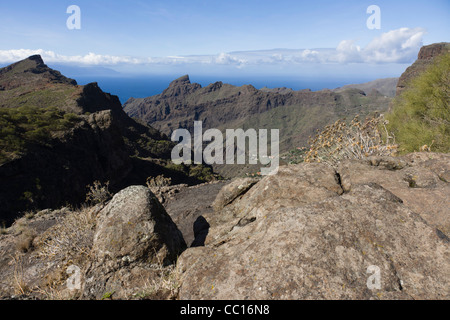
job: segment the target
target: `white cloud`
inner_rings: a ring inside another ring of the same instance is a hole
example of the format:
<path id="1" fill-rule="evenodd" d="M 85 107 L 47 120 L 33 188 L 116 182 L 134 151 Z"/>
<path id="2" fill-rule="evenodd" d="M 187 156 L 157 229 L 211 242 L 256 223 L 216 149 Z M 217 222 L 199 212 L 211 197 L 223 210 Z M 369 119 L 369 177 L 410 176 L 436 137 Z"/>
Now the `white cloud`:
<path id="1" fill-rule="evenodd" d="M 417 53 L 422 45 L 422 38 L 425 33 L 425 30 L 421 28 L 416 28 L 412 29 L 408 28 L 400 28 L 402 29 L 393 30 L 383 34 L 370 42 L 364 49 L 364 59 L 366 62 L 383 63 L 402 63 L 409 62 L 417 57 Z"/>
<path id="2" fill-rule="evenodd" d="M 362 62 L 363 60 L 361 54 L 361 48 L 355 44 L 355 41 L 351 40 L 344 40 L 342 41 L 341 41 L 336 49 L 336 58 L 335 56 L 336 61 L 341 63 L 354 62 L 352 63 L 358 62 Z M 331 62 L 333 58 L 334 57 L 330 57 Z"/>
<path id="3" fill-rule="evenodd" d="M 41 55 L 44 61 L 50 63 L 67 63 L 89 65 L 114 65 L 123 63 L 126 64 L 140 64 L 146 61 L 142 59 L 120 56 L 102 55 L 93 53 L 89 53 L 83 56 L 79 55 L 73 56 L 60 55 L 52 51 L 46 51 L 42 49 L 31 50 L 29 49 L 19 49 L 17 50 L 0 50 L 0 63 L 9 63 L 18 61 L 37 54 Z"/>
<path id="4" fill-rule="evenodd" d="M 340 42 L 335 51 L 321 54 L 321 61 L 327 63 L 368 63 L 372 64 L 395 63 L 412 63 L 416 58 L 418 52 L 423 44 L 422 39 L 426 31 L 421 28 L 402 28 L 384 33 L 378 37 L 374 38 L 366 47 L 362 48 L 356 44 L 355 40 L 344 40 Z"/>
<path id="5" fill-rule="evenodd" d="M 0 50 L 0 63 L 10 63 L 24 59 L 35 54 L 40 54 L 46 63 L 60 63 L 84 65 L 101 65 L 105 66 L 126 65 L 222 65 L 240 68 L 247 66 L 304 64 L 319 63 L 368 63 L 372 64 L 393 63 L 411 63 L 415 59 L 422 44 L 422 40 L 425 30 L 421 28 L 402 28 L 384 33 L 370 42 L 366 47 L 362 48 L 353 40 L 342 40 L 335 49 L 306 49 L 302 50 L 284 49 L 222 53 L 215 55 L 177 56 L 136 58 L 138 57 L 104 55 L 89 53 L 85 55 L 68 56 L 41 49 L 33 50 L 24 49 L 12 50 Z"/>
<path id="6" fill-rule="evenodd" d="M 237 57 L 227 53 L 220 53 L 219 55 L 213 58 L 213 63 L 214 63 L 222 65 L 236 65 L 241 66 L 245 64 L 246 62 L 246 60 L 244 59 L 240 59 Z"/>

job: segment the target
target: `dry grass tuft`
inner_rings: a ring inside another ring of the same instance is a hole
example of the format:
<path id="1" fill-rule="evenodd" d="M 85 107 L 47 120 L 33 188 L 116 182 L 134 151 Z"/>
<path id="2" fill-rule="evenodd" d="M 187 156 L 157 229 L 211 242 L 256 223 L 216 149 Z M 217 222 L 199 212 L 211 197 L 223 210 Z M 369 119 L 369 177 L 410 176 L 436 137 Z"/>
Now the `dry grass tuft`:
<path id="1" fill-rule="evenodd" d="M 151 265 L 151 268 L 157 272 L 157 277 L 144 280 L 142 288 L 140 292 L 135 294 L 133 298 L 143 299 L 160 300 L 172 300 L 177 298 L 179 290 L 181 284 L 178 270 L 176 267 L 176 263 L 172 265 L 166 266 L 163 265 L 162 260 L 157 263 Z"/>
<path id="2" fill-rule="evenodd" d="M 22 253 L 25 253 L 29 251 L 33 248 L 33 242 L 37 235 L 36 231 L 33 229 L 25 225 L 26 226 L 20 226 L 20 234 L 17 239 L 16 242 L 16 250 Z"/>
<path id="3" fill-rule="evenodd" d="M 146 183 L 148 187 L 148 188 L 152 189 L 157 188 L 166 187 L 171 185 L 171 178 L 165 178 L 164 175 L 160 175 L 156 177 L 148 177 Z"/>
<path id="4" fill-rule="evenodd" d="M 39 254 L 42 258 L 61 260 L 82 260 L 89 257 L 92 246 L 96 223 L 96 216 L 100 209 L 99 207 L 82 207 L 81 209 L 67 213 L 56 225 L 47 230 L 44 237 L 40 237 L 39 249 Z"/>
<path id="5" fill-rule="evenodd" d="M 104 184 L 103 184 L 99 181 L 95 181 L 92 185 L 86 186 L 89 190 L 86 195 L 86 203 L 89 203 L 93 205 L 98 204 L 103 204 L 112 198 L 112 195 L 109 190 L 109 181 Z"/>
<path id="6" fill-rule="evenodd" d="M 24 278 L 24 272 L 23 259 L 22 254 L 16 254 L 15 256 L 11 256 L 14 267 L 14 272 L 13 274 L 14 278 L 13 282 L 14 292 L 17 295 L 25 295 L 31 292 L 31 290 L 26 283 L 25 279 Z"/>
<path id="7" fill-rule="evenodd" d="M 158 277 L 150 279 L 145 280 L 145 281 L 140 292 L 134 295 L 134 298 L 142 299 L 163 300 L 171 300 L 175 299 L 178 295 L 180 285 L 175 265 L 165 267 L 161 267 L 161 269 Z"/>

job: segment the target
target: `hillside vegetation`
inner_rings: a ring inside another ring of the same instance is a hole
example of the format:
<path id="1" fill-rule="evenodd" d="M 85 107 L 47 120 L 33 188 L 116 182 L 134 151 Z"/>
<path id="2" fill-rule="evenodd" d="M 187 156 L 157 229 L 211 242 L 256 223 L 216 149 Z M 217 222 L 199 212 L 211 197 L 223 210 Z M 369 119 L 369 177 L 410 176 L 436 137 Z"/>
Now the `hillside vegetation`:
<path id="1" fill-rule="evenodd" d="M 400 147 L 400 152 L 405 153 L 422 150 L 426 150 L 430 149 L 437 152 L 450 152 L 450 52 L 439 58 L 421 74 L 411 80 L 407 88 L 394 101 L 394 106 L 391 113 L 387 114 L 388 126 L 388 130 L 394 134 L 396 140 Z"/>
<path id="2" fill-rule="evenodd" d="M 44 108 L 33 106 L 24 106 L 17 108 L 0 108 L 0 164 L 16 157 L 20 154 L 26 151 L 28 145 L 34 143 L 44 145 L 48 143 L 53 132 L 67 130 L 72 127 L 75 123 L 79 121 L 79 117 L 72 113 L 67 113 L 55 107 L 50 107 Z"/>

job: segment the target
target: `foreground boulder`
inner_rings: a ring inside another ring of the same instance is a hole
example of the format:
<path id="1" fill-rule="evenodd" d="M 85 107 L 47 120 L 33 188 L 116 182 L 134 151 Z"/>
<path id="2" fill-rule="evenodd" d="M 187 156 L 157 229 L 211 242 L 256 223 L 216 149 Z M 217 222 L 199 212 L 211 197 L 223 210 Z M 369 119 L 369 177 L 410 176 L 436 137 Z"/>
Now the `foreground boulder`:
<path id="1" fill-rule="evenodd" d="M 212 226 L 205 247 L 188 248 L 180 257 L 177 264 L 181 284 L 179 299 L 448 299 L 450 258 L 449 241 L 439 221 L 426 218 L 429 207 L 425 204 L 421 207 L 411 199 L 423 192 L 425 197 L 432 194 L 442 217 L 448 222 L 448 209 L 438 205 L 448 201 L 448 184 L 445 180 L 448 157 L 429 153 L 395 159 L 391 158 L 343 163 L 341 168 L 336 170 L 324 164 L 306 164 L 282 167 L 277 175 L 266 177 L 239 198 L 214 215 L 206 218 Z M 416 185 L 407 179 L 415 177 Z"/>
<path id="2" fill-rule="evenodd" d="M 92 249 L 93 261 L 87 271 L 84 292 L 86 298 L 101 298 L 107 293 L 115 292 L 115 298 L 128 298 L 139 290 L 145 283 L 155 277 L 157 270 L 174 262 L 179 254 L 187 247 L 181 233 L 170 217 L 151 191 L 143 186 L 131 186 L 116 194 L 109 204 L 99 213 L 99 219 Z"/>

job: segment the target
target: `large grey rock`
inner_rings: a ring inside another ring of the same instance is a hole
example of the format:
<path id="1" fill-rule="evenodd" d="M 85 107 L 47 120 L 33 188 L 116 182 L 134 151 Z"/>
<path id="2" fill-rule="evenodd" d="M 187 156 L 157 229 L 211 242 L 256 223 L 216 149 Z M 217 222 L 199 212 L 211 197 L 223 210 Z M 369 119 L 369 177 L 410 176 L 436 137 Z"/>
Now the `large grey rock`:
<path id="1" fill-rule="evenodd" d="M 258 218 L 264 217 L 281 208 L 286 207 L 295 207 L 332 197 L 336 197 L 343 193 L 336 172 L 333 168 L 318 164 L 313 163 L 302 166 L 283 166 L 279 168 L 278 174 L 265 177 L 255 185 L 250 184 L 251 180 L 237 180 L 228 186 L 221 191 L 222 195 L 232 194 L 232 190 L 239 189 L 239 186 L 253 186 L 246 193 L 238 197 L 231 203 L 225 206 L 221 211 L 216 214 L 207 214 L 205 217 L 211 225 L 211 228 L 206 243 L 211 242 L 224 236 L 232 236 L 232 230 L 236 230 Z M 216 206 L 218 201 L 222 197 L 220 193 L 216 199 Z"/>
<path id="2" fill-rule="evenodd" d="M 444 181 L 432 179 L 425 167 L 412 164 L 410 158 L 396 160 L 390 159 L 372 159 L 375 163 L 359 161 L 347 166 L 346 189 L 340 178 L 346 176 L 323 164 L 304 164 L 281 168 L 278 175 L 266 177 L 253 187 L 241 198 L 234 201 L 208 220 L 212 225 L 206 246 L 188 249 L 179 257 L 177 265 L 181 284 L 179 299 L 449 299 L 450 271 L 450 254 L 448 237 L 424 218 L 396 193 L 374 181 L 382 177 L 403 183 L 402 188 L 429 191 L 439 198 L 447 186 Z M 422 173 L 424 184 L 431 188 L 410 188 L 404 177 L 411 173 L 411 168 Z M 379 273 L 380 287 L 373 281 Z"/>
<path id="3" fill-rule="evenodd" d="M 340 175 L 342 185 L 345 191 L 351 190 L 352 185 L 373 182 L 382 186 L 400 198 L 408 208 L 417 213 L 431 225 L 450 238 L 450 221 L 449 217 L 450 213 L 449 205 L 450 189 L 450 154 L 428 153 L 412 153 L 406 156 L 399 158 L 371 158 L 367 161 L 357 161 L 347 160 L 342 162 L 337 170 Z"/>
<path id="4" fill-rule="evenodd" d="M 116 194 L 111 201 L 100 213 L 92 250 L 93 262 L 86 272 L 85 296 L 91 298 L 100 298 L 107 292 L 115 292 L 116 297 L 129 297 L 132 292 L 144 284 L 147 280 L 155 275 L 155 270 L 167 265 L 172 264 L 186 247 L 186 245 L 181 233 L 165 210 L 148 188 L 141 186 L 131 186 Z"/>

